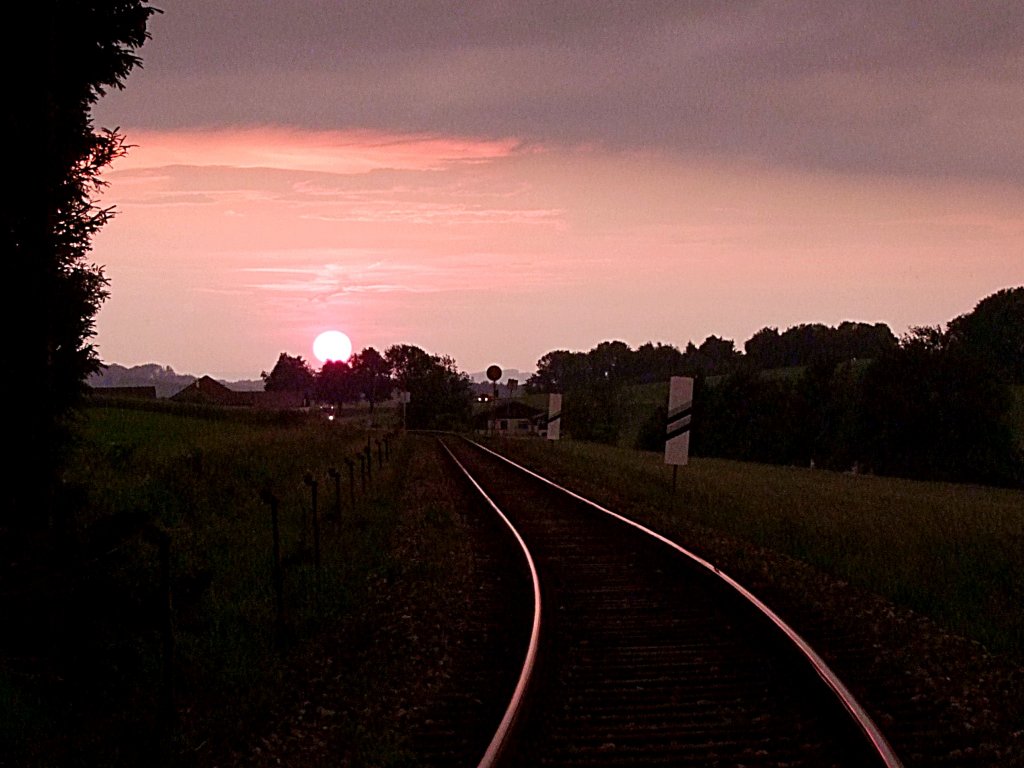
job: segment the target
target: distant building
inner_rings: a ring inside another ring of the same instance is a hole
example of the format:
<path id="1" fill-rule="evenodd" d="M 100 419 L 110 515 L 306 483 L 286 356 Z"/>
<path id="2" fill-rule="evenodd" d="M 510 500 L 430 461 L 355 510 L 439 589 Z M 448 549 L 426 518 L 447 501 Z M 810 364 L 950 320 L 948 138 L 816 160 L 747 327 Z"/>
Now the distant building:
<path id="1" fill-rule="evenodd" d="M 302 392 L 280 391 L 234 391 L 208 376 L 203 376 L 174 395 L 170 399 L 176 402 L 225 406 L 233 406 L 275 410 L 291 409 L 307 406 L 308 401 Z"/>
<path id="2" fill-rule="evenodd" d="M 499 403 L 489 410 L 478 413 L 474 418 L 474 428 L 477 432 L 510 436 L 535 436 L 539 434 L 540 425 L 543 421 L 544 412 L 540 410 L 529 406 L 518 400 L 506 400 Z"/>

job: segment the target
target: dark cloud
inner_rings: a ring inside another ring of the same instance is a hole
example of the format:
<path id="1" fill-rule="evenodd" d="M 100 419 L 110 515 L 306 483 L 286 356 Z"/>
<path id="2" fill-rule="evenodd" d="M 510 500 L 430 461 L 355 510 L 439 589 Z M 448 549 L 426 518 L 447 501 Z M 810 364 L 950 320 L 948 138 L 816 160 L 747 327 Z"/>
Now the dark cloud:
<path id="1" fill-rule="evenodd" d="M 518 137 L 548 143 L 600 142 L 616 147 L 655 147 L 684 153 L 738 156 L 765 163 L 854 172 L 978 176 L 1024 182 L 1024 4 L 1014 0 L 986 2 L 815 2 L 623 2 L 619 0 L 452 2 L 177 0 L 153 24 L 153 40 L 143 51 L 146 71 L 132 79 L 126 92 L 108 97 L 99 113 L 108 123 L 147 127 L 187 127 L 254 123 Z"/>

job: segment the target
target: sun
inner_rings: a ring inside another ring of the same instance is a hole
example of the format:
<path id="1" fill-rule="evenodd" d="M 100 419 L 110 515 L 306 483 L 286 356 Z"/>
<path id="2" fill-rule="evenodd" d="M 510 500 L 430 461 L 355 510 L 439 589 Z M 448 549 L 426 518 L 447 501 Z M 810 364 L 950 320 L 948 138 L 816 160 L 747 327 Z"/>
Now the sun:
<path id="1" fill-rule="evenodd" d="M 319 334 L 313 342 L 313 353 L 321 363 L 332 361 L 346 362 L 352 354 L 352 342 L 345 333 L 335 330 L 329 330 Z"/>

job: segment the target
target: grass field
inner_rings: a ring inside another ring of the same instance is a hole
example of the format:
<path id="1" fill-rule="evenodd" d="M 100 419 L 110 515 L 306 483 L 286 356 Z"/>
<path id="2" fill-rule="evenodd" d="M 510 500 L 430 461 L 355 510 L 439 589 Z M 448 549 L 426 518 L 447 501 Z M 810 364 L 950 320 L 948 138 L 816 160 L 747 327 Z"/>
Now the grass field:
<path id="1" fill-rule="evenodd" d="M 671 493 L 672 468 L 664 466 L 661 455 L 570 441 L 553 444 L 540 441 L 508 440 L 500 443 L 512 455 L 614 509 L 635 517 L 670 535 L 692 522 L 801 559 L 831 574 L 928 615 L 958 633 L 981 641 L 993 650 L 1024 656 L 1024 492 L 973 486 L 921 482 L 698 458 L 679 470 L 677 493 Z M 681 543 L 699 548 L 700 541 Z"/>
<path id="2" fill-rule="evenodd" d="M 32 604 L 18 630 L 22 637 L 8 641 L 0 671 L 0 746 L 24 765 L 67 764 L 71 751 L 82 764 L 126 765 L 150 763 L 167 729 L 158 716 L 163 669 L 159 611 L 159 551 L 145 531 L 149 525 L 169 534 L 173 598 L 175 695 L 182 718 L 174 736 L 184 743 L 196 743 L 229 712 L 231 722 L 245 722 L 279 695 L 283 653 L 341 617 L 360 612 L 375 574 L 386 574 L 393 566 L 386 544 L 396 517 L 394 469 L 402 464 L 402 441 L 393 442 L 393 460 L 378 468 L 376 440 L 383 434 L 314 418 L 277 418 L 265 415 L 204 414 L 203 418 L 166 412 L 97 407 L 85 410 L 69 481 L 80 497 L 71 551 L 47 586 L 24 585 L 22 603 Z M 318 481 L 320 517 L 335 510 L 334 482 L 326 473 L 331 466 L 343 470 L 342 521 L 322 520 L 322 567 L 317 581 L 312 559 L 311 490 L 303 481 L 307 472 Z M 281 552 L 284 560 L 284 633 L 278 631 L 272 563 L 270 508 L 260 495 L 268 490 L 279 498 Z M 356 467 L 357 505 L 352 511 L 345 460 L 364 447 L 373 439 L 373 481 L 364 493 Z M 61 626 L 60 637 L 50 635 L 51 626 Z"/>

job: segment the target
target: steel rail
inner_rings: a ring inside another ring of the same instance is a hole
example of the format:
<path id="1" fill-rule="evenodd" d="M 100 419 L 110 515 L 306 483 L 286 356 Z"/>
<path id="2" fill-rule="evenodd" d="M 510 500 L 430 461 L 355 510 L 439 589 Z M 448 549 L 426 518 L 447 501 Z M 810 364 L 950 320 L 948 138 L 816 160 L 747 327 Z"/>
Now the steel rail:
<path id="1" fill-rule="evenodd" d="M 512 696 L 498 727 L 477 768 L 493 768 L 507 745 L 514 725 L 519 715 L 535 666 L 539 645 L 541 614 L 541 598 L 539 578 L 533 558 L 520 534 L 508 518 L 455 456 L 446 444 L 439 437 L 438 442 L 442 445 L 449 456 L 484 500 L 501 519 L 515 538 L 524 556 L 531 575 L 534 604 L 534 610 L 530 638 L 522 669 Z"/>
<path id="2" fill-rule="evenodd" d="M 534 478 L 592 508 L 617 519 L 668 545 L 724 582 L 750 603 L 785 635 L 809 662 L 817 675 L 835 695 L 866 738 L 870 741 L 886 768 L 903 768 L 903 764 L 881 731 L 867 712 L 819 654 L 790 626 L 764 603 L 741 584 L 711 563 L 673 541 L 641 524 L 611 510 L 523 466 L 503 455 L 473 440 L 462 438 L 470 444 Z"/>

